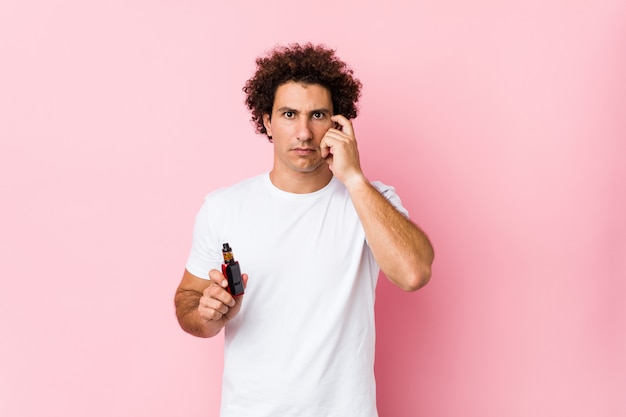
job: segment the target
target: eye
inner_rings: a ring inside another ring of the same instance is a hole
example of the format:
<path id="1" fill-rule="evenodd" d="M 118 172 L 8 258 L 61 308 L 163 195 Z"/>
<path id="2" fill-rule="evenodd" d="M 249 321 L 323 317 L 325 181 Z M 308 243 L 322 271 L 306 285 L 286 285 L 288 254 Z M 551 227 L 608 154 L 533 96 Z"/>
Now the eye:
<path id="1" fill-rule="evenodd" d="M 312 116 L 314 120 L 315 119 L 323 119 L 325 115 L 324 114 L 323 112 L 314 112 Z"/>
<path id="2" fill-rule="evenodd" d="M 289 119 L 293 118 L 295 115 L 296 114 L 292 111 L 287 111 L 283 113 L 284 117 L 288 118 Z"/>

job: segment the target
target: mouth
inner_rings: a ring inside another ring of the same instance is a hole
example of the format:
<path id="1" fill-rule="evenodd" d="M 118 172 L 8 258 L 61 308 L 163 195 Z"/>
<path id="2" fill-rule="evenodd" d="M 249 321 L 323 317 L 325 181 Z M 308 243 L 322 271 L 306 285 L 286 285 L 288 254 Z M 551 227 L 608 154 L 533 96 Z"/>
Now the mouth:
<path id="1" fill-rule="evenodd" d="M 299 155 L 309 155 L 316 152 L 316 149 L 310 148 L 305 148 L 300 147 L 292 149 L 292 151 Z"/>

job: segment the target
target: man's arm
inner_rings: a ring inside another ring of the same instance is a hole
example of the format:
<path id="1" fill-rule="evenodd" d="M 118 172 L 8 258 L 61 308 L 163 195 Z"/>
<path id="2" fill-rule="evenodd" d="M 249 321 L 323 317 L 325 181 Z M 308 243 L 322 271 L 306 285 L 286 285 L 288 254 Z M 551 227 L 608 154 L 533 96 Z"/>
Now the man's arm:
<path id="1" fill-rule="evenodd" d="M 428 283 L 431 275 L 431 267 L 434 257 L 433 249 L 427 237 L 418 227 L 395 208 L 366 178 L 354 178 L 347 186 L 357 213 L 363 225 L 369 246 L 377 262 L 386 276 L 397 286 L 406 291 L 415 291 Z"/>
<path id="2" fill-rule="evenodd" d="M 371 185 L 361 170 L 357 145 L 352 126 L 349 120 L 339 114 L 331 118 L 341 126 L 341 130 L 329 129 L 321 142 L 322 156 L 326 158 L 333 173 L 346 187 L 364 228 L 368 243 L 377 262 L 387 277 L 396 285 L 406 291 L 414 291 L 422 287 L 429 281 L 431 274 L 431 267 L 434 257 L 433 249 L 426 235 L 413 223 L 399 212 L 376 188 Z"/>
<path id="3" fill-rule="evenodd" d="M 175 298 L 176 315 L 181 328 L 192 335 L 205 338 L 212 337 L 218 334 L 228 321 L 237 314 L 241 306 L 243 295 L 234 299 L 226 289 L 228 284 L 222 273 L 216 270 L 211 270 L 209 274 L 210 280 L 202 279 L 185 270 L 183 277 L 176 291 Z M 247 283 L 247 274 L 241 274 L 245 284 Z"/>

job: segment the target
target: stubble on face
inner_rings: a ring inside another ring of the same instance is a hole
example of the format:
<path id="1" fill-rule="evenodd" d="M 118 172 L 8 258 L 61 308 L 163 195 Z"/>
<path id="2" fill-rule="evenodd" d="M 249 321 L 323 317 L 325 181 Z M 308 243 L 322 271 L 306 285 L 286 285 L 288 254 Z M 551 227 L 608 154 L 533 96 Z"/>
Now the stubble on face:
<path id="1" fill-rule="evenodd" d="M 321 85 L 289 82 L 279 86 L 276 92 L 271 117 L 265 114 L 264 121 L 268 133 L 272 138 L 274 149 L 274 166 L 271 174 L 275 178 L 287 178 L 302 177 L 309 178 L 314 181 L 315 177 L 322 178 L 322 182 L 327 183 L 332 175 L 325 160 L 321 156 L 320 143 L 327 130 L 333 126 L 332 118 L 332 103 L 330 91 Z"/>

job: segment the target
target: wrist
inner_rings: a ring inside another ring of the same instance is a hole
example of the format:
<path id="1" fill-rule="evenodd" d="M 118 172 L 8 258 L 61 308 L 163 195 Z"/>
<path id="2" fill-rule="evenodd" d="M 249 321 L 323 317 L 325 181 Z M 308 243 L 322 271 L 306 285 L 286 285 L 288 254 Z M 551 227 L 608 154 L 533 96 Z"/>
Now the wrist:
<path id="1" fill-rule="evenodd" d="M 350 194 L 370 187 L 371 185 L 368 179 L 361 173 L 359 173 L 347 178 L 343 181 L 344 185 Z"/>

